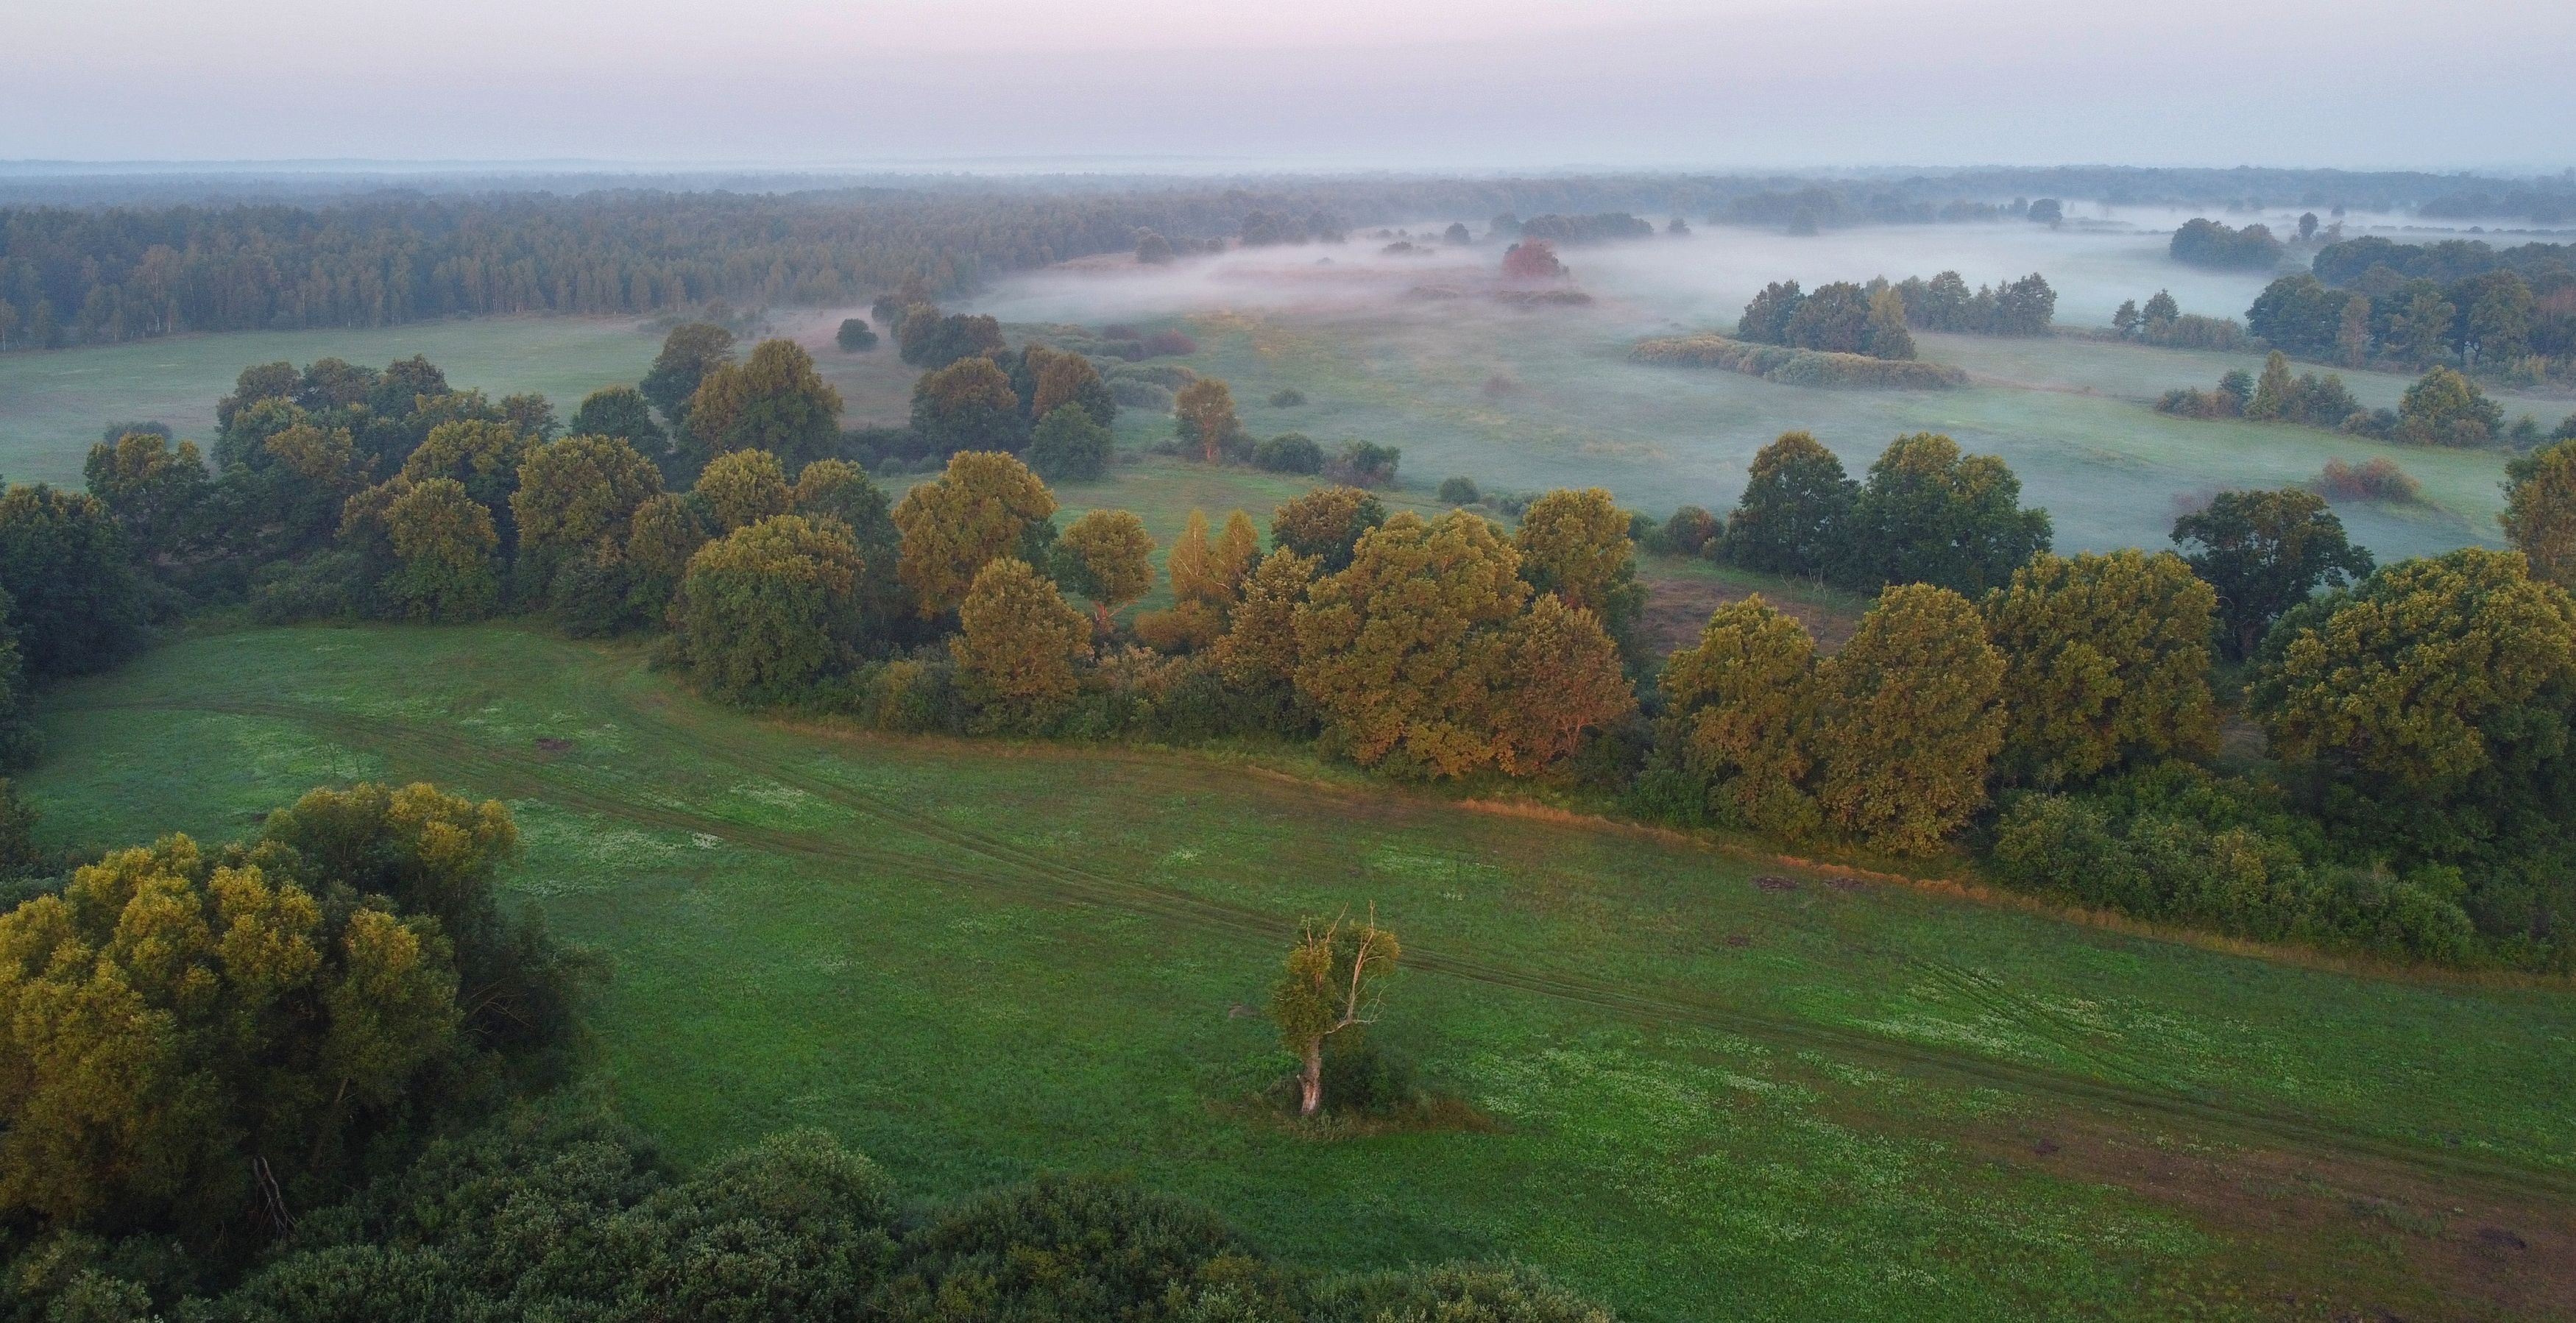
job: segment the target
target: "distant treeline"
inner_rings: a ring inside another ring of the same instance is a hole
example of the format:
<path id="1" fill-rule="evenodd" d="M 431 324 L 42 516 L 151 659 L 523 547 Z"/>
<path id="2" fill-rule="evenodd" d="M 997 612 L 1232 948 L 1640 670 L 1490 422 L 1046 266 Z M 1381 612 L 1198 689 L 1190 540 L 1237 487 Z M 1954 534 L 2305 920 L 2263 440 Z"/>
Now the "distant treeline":
<path id="1" fill-rule="evenodd" d="M 2311 272 L 2283 276 L 2266 287 L 2247 312 L 2247 327 L 2253 334 L 2291 355 L 2356 367 L 2374 364 L 2423 368 L 2446 365 L 2528 386 L 2569 379 L 2576 365 L 2576 245 L 2532 244 L 2501 250 L 2470 240 L 2418 246 L 2366 238 L 2329 245 L 2318 253 Z"/>

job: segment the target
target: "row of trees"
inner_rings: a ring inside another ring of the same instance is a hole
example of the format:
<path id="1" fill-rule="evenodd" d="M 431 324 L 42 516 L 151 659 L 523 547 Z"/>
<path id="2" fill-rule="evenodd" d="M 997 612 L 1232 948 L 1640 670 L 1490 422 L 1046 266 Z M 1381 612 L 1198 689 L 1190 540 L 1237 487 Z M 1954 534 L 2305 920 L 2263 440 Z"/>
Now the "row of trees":
<path id="1" fill-rule="evenodd" d="M 1738 322 L 1736 336 L 1749 341 L 1893 360 L 1913 359 L 1917 350 L 1908 329 L 1980 334 L 2024 336 L 2046 334 L 2053 317 L 2056 293 L 2039 274 L 1970 291 L 1957 271 L 1944 271 L 1928 281 L 1914 276 L 1892 285 L 1881 276 L 1865 284 L 1834 282 L 1805 293 L 1794 280 L 1769 284 L 1748 304 Z"/>
<path id="2" fill-rule="evenodd" d="M 2177 229 L 2168 246 L 2171 258 L 2191 265 L 2219 269 L 2272 270 L 2282 261 L 2287 248 L 2266 226 L 2256 222 L 2237 229 L 2207 218 L 2195 218 Z"/>
<path id="3" fill-rule="evenodd" d="M 2476 373 L 2544 380 L 2556 375 L 2558 364 L 2576 355 L 2576 271 L 2562 264 L 2546 266 L 2529 276 L 2512 269 L 2493 269 L 2445 283 L 2421 276 L 2408 277 L 2383 264 L 2373 264 L 2345 287 L 2330 285 L 2308 272 L 2280 277 L 2259 294 L 2247 314 L 2247 329 L 2276 347 L 2299 357 L 2337 362 L 2352 367 L 2379 364 L 2425 367 L 2451 365 Z"/>
<path id="4" fill-rule="evenodd" d="M 2227 372 L 2213 390 L 2178 389 L 2163 396 L 2155 406 L 2161 412 L 2204 418 L 2242 417 L 2259 421 L 2282 421 L 2412 444 L 2467 448 L 2502 442 L 2527 451 L 2547 440 L 2576 436 L 2576 414 L 2569 414 L 2547 438 L 2538 420 L 2526 415 L 2507 427 L 2502 407 L 2487 396 L 2474 380 L 2450 368 L 2435 366 L 2405 390 L 2397 408 L 2373 410 L 2362 407 L 2336 373 L 2291 375 L 2286 355 L 2277 350 L 2270 353 L 2259 377 L 2240 370 Z"/>

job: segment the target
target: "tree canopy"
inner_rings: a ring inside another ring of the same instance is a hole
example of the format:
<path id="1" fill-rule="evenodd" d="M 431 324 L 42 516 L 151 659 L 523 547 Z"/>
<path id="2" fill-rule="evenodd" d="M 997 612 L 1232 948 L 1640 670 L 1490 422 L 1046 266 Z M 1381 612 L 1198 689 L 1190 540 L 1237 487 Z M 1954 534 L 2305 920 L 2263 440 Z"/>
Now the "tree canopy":
<path id="1" fill-rule="evenodd" d="M 985 563 L 1023 548 L 1023 537 L 1052 517 L 1057 504 L 1045 485 L 1016 458 L 1003 453 L 964 451 L 952 456 L 942 477 L 913 487 L 892 513 L 901 535 L 900 581 L 914 594 L 920 615 L 932 619 L 956 609 Z"/>
<path id="2" fill-rule="evenodd" d="M 2374 564 L 2368 550 L 2351 545 L 2340 520 L 2317 494 L 2294 487 L 2271 491 L 2221 492 L 2206 508 L 2178 519 L 2171 534 L 2195 574 L 2215 590 L 2221 644 L 2232 658 L 2249 658 L 2275 619 L 2322 587 L 2366 578 Z"/>

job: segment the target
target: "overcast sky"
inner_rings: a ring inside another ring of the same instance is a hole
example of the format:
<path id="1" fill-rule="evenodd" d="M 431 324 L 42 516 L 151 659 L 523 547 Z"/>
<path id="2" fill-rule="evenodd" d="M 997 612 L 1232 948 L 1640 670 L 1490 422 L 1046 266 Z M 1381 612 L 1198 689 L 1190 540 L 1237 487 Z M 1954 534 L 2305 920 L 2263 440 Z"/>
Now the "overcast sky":
<path id="1" fill-rule="evenodd" d="M 2114 5 L 2085 0 L 1265 0 L 247 0 L 13 0 L 0 15 L 0 159 L 185 160 L 360 158 L 394 161 L 563 159 L 797 165 L 1076 161 L 1132 168 L 1746 166 L 2102 162 L 2141 164 L 2556 169 L 2576 164 L 2576 3 L 2560 0 L 2291 4 L 2190 0 Z"/>

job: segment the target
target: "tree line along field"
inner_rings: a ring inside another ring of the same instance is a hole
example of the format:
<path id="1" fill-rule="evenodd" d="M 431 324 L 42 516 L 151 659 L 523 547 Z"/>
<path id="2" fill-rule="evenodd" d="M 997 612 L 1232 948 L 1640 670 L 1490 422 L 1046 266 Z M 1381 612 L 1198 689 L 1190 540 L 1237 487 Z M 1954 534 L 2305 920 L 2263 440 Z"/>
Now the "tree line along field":
<path id="1" fill-rule="evenodd" d="M 788 1126 L 820 1125 L 883 1163 L 906 1188 L 939 1198 L 1041 1170 L 1113 1170 L 1207 1203 L 1287 1257 L 1357 1265 L 1514 1253 L 1634 1317 L 2542 1318 L 2574 1309 L 2576 1019 L 2561 989 L 2364 975 L 2147 936 L 1664 837 L 1386 790 L 1287 751 L 1187 754 L 878 738 L 714 708 L 647 670 L 642 649 L 491 628 L 302 628 L 199 633 L 47 699 L 51 758 L 21 782 L 54 842 L 115 845 L 176 828 L 224 841 L 313 783 L 412 777 L 508 802 L 525 835 L 507 890 L 615 965 L 593 1020 L 603 1072 L 626 1112 L 692 1162 Z M 1282 1126 L 1256 1096 L 1282 1069 L 1260 1002 L 1278 945 L 1301 915 L 1372 906 L 1409 944 L 1379 1032 L 1455 1104 L 1438 1124 L 1328 1138 Z"/>

